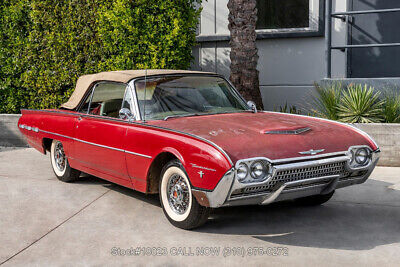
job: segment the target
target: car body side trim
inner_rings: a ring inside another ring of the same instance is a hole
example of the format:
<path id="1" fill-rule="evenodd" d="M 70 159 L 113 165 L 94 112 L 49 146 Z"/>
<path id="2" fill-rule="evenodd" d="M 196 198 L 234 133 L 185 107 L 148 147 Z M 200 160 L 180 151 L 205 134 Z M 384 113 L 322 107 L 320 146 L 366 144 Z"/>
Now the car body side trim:
<path id="1" fill-rule="evenodd" d="M 79 139 L 75 138 L 72 138 L 76 141 L 91 145 L 100 147 L 112 150 L 120 151 L 121 152 L 125 152 L 125 150 L 113 147 L 108 146 L 95 143 Z"/>
<path id="2" fill-rule="evenodd" d="M 138 153 L 121 149 L 104 145 L 99 144 L 83 140 L 60 134 L 54 133 L 52 132 L 39 129 L 39 132 L 41 132 L 58 136 L 76 141 L 104 148 L 112 150 L 114 150 L 122 152 L 139 156 L 151 159 L 152 158 L 151 156 Z"/>
<path id="3" fill-rule="evenodd" d="M 77 139 L 69 136 L 68 136 L 52 132 L 44 130 L 39 129 L 39 132 L 41 132 L 54 135 L 69 139 L 74 140 L 75 140 Z"/>
<path id="4" fill-rule="evenodd" d="M 153 157 L 146 155 L 130 151 L 125 150 L 124 152 L 126 153 L 135 155 L 148 158 L 150 159 Z"/>

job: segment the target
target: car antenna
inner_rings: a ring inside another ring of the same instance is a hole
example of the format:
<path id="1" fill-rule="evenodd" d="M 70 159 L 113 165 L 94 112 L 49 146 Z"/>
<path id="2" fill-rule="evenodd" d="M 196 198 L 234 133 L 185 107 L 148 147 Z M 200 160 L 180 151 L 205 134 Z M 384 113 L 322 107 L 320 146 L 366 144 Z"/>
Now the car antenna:
<path id="1" fill-rule="evenodd" d="M 143 112 L 144 114 L 143 119 L 143 123 L 146 123 L 146 95 L 147 79 L 147 67 L 145 70 L 145 77 L 144 92 L 144 103 Z"/>

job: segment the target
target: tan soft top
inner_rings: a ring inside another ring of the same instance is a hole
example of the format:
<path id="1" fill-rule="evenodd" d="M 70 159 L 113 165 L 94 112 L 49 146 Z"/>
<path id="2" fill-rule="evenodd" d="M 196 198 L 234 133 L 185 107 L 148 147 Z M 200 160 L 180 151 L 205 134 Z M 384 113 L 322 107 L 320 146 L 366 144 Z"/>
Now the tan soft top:
<path id="1" fill-rule="evenodd" d="M 61 105 L 62 108 L 69 109 L 75 109 L 79 104 L 86 93 L 91 87 L 95 83 L 99 81 L 110 81 L 126 83 L 135 78 L 144 77 L 146 70 L 124 70 L 122 71 L 117 71 L 103 72 L 95 74 L 86 75 L 79 77 L 74 91 L 69 100 L 65 103 Z M 211 73 L 195 71 L 179 70 L 160 70 L 147 70 L 147 76 L 161 75 L 170 74 L 214 74 L 216 73 Z"/>

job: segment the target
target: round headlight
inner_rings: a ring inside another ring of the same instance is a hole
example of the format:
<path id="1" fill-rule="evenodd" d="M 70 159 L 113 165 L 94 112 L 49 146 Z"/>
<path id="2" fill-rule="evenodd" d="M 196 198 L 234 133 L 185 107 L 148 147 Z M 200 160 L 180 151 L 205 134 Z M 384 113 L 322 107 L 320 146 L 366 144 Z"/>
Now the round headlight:
<path id="1" fill-rule="evenodd" d="M 369 154 L 368 150 L 364 148 L 359 148 L 355 153 L 355 154 L 354 158 L 358 165 L 363 165 L 367 162 L 369 158 Z"/>
<path id="2" fill-rule="evenodd" d="M 237 177 L 239 181 L 239 182 L 243 182 L 246 178 L 248 174 L 248 169 L 247 165 L 246 165 L 242 163 L 242 164 L 239 165 L 237 169 Z"/>
<path id="3" fill-rule="evenodd" d="M 251 165 L 250 169 L 250 173 L 253 178 L 257 180 L 258 180 L 262 179 L 266 177 L 269 171 L 269 164 L 266 163 L 262 161 L 256 161 Z"/>

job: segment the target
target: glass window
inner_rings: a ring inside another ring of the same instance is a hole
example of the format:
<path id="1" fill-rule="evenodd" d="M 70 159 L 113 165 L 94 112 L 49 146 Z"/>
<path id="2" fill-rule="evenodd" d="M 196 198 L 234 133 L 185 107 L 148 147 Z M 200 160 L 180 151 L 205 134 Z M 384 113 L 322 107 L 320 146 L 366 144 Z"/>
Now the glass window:
<path id="1" fill-rule="evenodd" d="M 131 107 L 132 99 L 131 90 L 126 90 L 125 96 L 122 104 L 122 108 L 126 108 L 130 110 L 131 111 L 132 111 Z"/>
<path id="2" fill-rule="evenodd" d="M 80 111 L 94 115 L 106 116 L 108 117 L 119 118 L 119 111 L 121 108 L 123 99 L 125 92 L 127 86 L 125 84 L 115 83 L 103 82 L 97 84 L 94 88 L 92 94 L 88 98 L 83 106 Z"/>
<path id="3" fill-rule="evenodd" d="M 146 84 L 144 80 L 139 80 L 135 82 L 135 86 L 141 115 L 147 120 L 165 119 L 169 117 L 191 116 L 213 114 L 239 112 L 250 110 L 244 102 L 223 78 L 210 76 L 167 76 L 162 78 L 147 79 Z"/>
<path id="4" fill-rule="evenodd" d="M 257 22 L 256 29 L 273 29 L 296 28 L 306 28 L 310 27 L 310 0 L 257 0 L 258 18 Z"/>
<path id="5" fill-rule="evenodd" d="M 89 95 L 87 96 L 85 101 L 83 105 L 80 107 L 79 112 L 84 113 L 86 113 L 87 115 L 88 112 L 90 101 L 93 90 L 93 87 L 92 90 L 91 90 Z"/>

